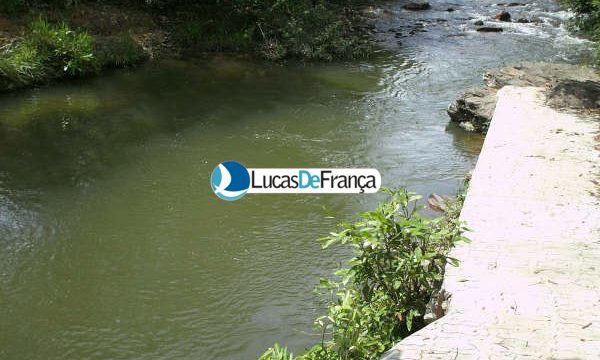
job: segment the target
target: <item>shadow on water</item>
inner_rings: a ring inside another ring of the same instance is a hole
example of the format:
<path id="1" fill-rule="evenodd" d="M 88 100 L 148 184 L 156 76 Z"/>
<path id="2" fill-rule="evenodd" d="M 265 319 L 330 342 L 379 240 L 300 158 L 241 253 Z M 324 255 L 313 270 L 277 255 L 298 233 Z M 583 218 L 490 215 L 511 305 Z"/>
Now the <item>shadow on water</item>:
<path id="1" fill-rule="evenodd" d="M 199 60 L 197 64 L 173 61 L 150 65 L 144 70 L 125 73 L 116 73 L 93 80 L 84 86 L 67 84 L 25 92 L 2 99 L 0 118 L 0 157 L 5 182 L 14 187 L 28 188 L 51 184 L 80 186 L 84 185 L 110 168 L 126 160 L 121 158 L 119 149 L 136 144 L 143 144 L 145 140 L 156 134 L 176 134 L 193 124 L 209 122 L 214 126 L 227 126 L 251 113 L 272 111 L 280 102 L 299 105 L 318 98 L 323 89 L 335 88 L 342 95 L 373 90 L 377 88 L 378 75 L 350 67 L 323 67 L 313 72 L 298 65 L 295 72 L 280 66 L 271 66 L 223 57 Z"/>

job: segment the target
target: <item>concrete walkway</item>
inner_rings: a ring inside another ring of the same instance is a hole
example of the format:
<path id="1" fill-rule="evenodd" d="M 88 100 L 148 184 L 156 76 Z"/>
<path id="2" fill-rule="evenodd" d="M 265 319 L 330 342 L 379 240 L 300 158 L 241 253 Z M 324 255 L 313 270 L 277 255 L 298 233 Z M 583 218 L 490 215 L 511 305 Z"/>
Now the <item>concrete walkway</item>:
<path id="1" fill-rule="evenodd" d="M 466 235 L 473 241 L 455 249 L 452 255 L 462 260 L 459 268 L 448 267 L 443 287 L 452 294 L 448 314 L 399 343 L 384 356 L 384 360 L 403 359 L 600 359 L 600 202 L 599 198 L 600 162 L 597 136 L 600 122 L 557 112 L 543 105 L 543 94 L 540 88 L 519 88 L 508 86 L 499 91 L 496 110 L 472 179 L 461 217 L 472 231 Z"/>

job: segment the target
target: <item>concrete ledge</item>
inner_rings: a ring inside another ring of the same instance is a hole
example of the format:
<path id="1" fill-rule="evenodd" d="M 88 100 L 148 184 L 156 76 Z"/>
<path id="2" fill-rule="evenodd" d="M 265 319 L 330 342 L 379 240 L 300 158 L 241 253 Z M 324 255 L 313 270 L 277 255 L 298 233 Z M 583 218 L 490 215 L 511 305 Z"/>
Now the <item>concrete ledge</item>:
<path id="1" fill-rule="evenodd" d="M 595 148 L 600 123 L 595 119 L 558 112 L 544 105 L 544 96 L 541 88 L 507 86 L 499 91 L 497 105 L 483 148 L 473 175 L 461 216 L 471 230 L 467 235 L 473 242 L 454 249 L 452 256 L 462 260 L 459 268 L 447 267 L 443 288 L 452 294 L 448 313 L 442 318 L 402 341 L 384 355 L 383 360 L 413 359 L 600 359 L 600 203 L 597 183 L 600 167 L 600 154 Z"/>

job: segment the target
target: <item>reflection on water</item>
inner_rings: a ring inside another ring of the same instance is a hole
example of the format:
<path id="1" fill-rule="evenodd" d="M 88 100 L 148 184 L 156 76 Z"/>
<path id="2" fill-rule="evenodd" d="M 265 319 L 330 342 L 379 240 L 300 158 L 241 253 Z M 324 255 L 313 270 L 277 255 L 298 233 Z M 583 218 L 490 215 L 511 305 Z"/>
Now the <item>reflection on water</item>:
<path id="1" fill-rule="evenodd" d="M 412 21 L 440 24 L 404 41 L 402 48 L 384 38 L 388 50 L 369 62 L 320 65 L 272 65 L 224 56 L 155 63 L 140 69 L 115 72 L 91 79 L 0 96 L 0 335 L 0 358 L 129 358 L 252 359 L 274 342 L 287 343 L 297 352 L 318 339 L 310 335 L 312 321 L 319 310 L 311 291 L 316 282 L 347 258 L 348 254 L 322 251 L 315 239 L 375 204 L 381 195 L 248 195 L 236 203 L 221 202 L 210 190 L 209 177 L 214 165 L 231 158 L 253 167 L 375 167 L 382 173 L 384 186 L 407 186 L 421 193 L 453 194 L 474 164 L 483 139 L 449 124 L 444 108 L 464 88 L 478 84 L 484 67 L 537 58 L 573 60 L 586 49 L 586 44 L 559 40 L 560 32 L 551 26 L 542 36 L 517 31 L 485 38 L 465 28 L 464 19 L 493 5 L 479 1 L 476 8 L 461 2 L 453 14 L 440 10 L 451 6 L 440 2 L 425 14 L 405 13 L 391 2 L 389 23 L 379 24 L 383 29 Z M 427 22 L 427 18 L 449 17 L 446 21 Z"/>

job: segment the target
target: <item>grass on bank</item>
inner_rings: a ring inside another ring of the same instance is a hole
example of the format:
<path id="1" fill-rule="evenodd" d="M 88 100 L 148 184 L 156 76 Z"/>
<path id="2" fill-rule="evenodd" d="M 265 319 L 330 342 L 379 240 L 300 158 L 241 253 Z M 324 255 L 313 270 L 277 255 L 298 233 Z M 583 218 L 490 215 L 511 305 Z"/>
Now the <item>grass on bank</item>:
<path id="1" fill-rule="evenodd" d="M 112 9 L 122 10 L 134 16 L 139 14 L 152 15 L 155 29 L 162 28 L 170 34 L 170 40 L 176 48 L 183 51 L 200 52 L 233 52 L 252 53 L 270 60 L 278 60 L 292 58 L 313 61 L 343 60 L 368 57 L 371 53 L 371 46 L 362 19 L 355 10 L 355 0 L 205 0 L 201 1 L 189 0 L 126 0 L 119 2 L 108 0 L 95 0 L 96 5 L 100 7 L 105 5 Z M 1 0 L 0 5 L 0 13 L 9 14 L 55 10 L 68 12 L 72 9 L 91 4 L 83 0 Z"/>
<path id="2" fill-rule="evenodd" d="M 326 296 L 328 308 L 327 314 L 316 319 L 315 324 L 321 334 L 320 342 L 296 358 L 288 349 L 277 344 L 263 354 L 259 360 L 302 360 L 377 359 L 396 342 L 425 325 L 424 316 L 431 297 L 440 288 L 446 264 L 458 265 L 458 261 L 448 256 L 449 251 L 459 242 L 468 240 L 462 235 L 466 228 L 457 220 L 465 195 L 460 195 L 450 206 L 445 215 L 431 220 L 418 214 L 420 207 L 416 204 L 420 197 L 403 189 L 396 191 L 385 190 L 389 196 L 389 200 L 381 205 L 374 211 L 363 213 L 360 221 L 342 226 L 341 231 L 333 233 L 323 239 L 325 249 L 333 245 L 350 246 L 356 255 L 349 261 L 349 266 L 335 272 L 335 279 L 321 279 L 319 288 Z"/>
<path id="3" fill-rule="evenodd" d="M 128 36 L 117 37 L 98 44 L 92 36 L 85 32 L 71 29 L 65 22 L 54 24 L 40 18 L 31 22 L 24 34 L 0 54 L 0 90 L 9 90 L 47 82 L 61 78 L 78 77 L 94 73 L 103 68 L 112 67 L 119 67 L 136 63 L 142 61 L 145 55 L 142 49 Z"/>
<path id="4" fill-rule="evenodd" d="M 204 51 L 217 51 L 252 52 L 270 60 L 278 60 L 289 58 L 324 61 L 367 57 L 371 50 L 366 35 L 355 26 L 360 22 L 349 1 L 299 0 L 237 0 L 226 2 L 212 0 L 192 3 L 184 0 L 158 0 L 153 3 L 154 8 L 162 14 L 176 13 L 179 17 L 174 23 L 172 33 L 174 41 L 184 47 Z"/>

